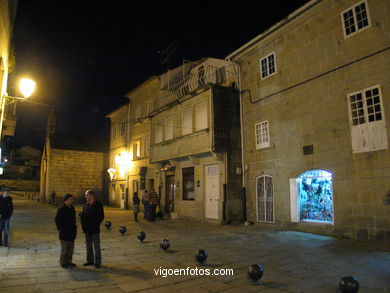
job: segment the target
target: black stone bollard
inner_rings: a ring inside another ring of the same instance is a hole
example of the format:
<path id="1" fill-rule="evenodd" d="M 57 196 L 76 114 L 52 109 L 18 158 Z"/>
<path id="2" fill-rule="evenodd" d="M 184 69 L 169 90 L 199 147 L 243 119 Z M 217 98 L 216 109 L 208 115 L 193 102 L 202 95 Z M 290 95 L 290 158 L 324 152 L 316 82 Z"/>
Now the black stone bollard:
<path id="1" fill-rule="evenodd" d="M 108 229 L 110 229 L 112 225 L 111 221 L 106 221 L 105 223 L 105 227 Z"/>
<path id="2" fill-rule="evenodd" d="M 119 232 L 123 235 L 127 232 L 127 228 L 124 226 L 120 226 L 119 228 Z"/>
<path id="3" fill-rule="evenodd" d="M 140 242 L 144 242 L 143 241 L 146 237 L 146 233 L 143 231 L 141 231 L 137 233 L 137 237 Z"/>
<path id="4" fill-rule="evenodd" d="M 160 243 L 160 247 L 165 251 L 170 247 L 170 241 L 167 239 L 162 239 Z"/>
<path id="5" fill-rule="evenodd" d="M 359 283 L 357 280 L 357 279 L 352 276 L 345 276 L 341 278 L 339 282 L 339 289 L 344 293 L 354 293 L 358 292 L 359 288 Z"/>
<path id="6" fill-rule="evenodd" d="M 262 266 L 257 264 L 254 264 L 250 266 L 248 270 L 248 274 L 249 278 L 255 282 L 262 278 L 263 274 L 263 268 Z"/>
<path id="7" fill-rule="evenodd" d="M 207 260 L 208 254 L 209 253 L 205 250 L 198 250 L 195 255 L 195 259 L 201 264 L 203 264 L 203 262 Z"/>

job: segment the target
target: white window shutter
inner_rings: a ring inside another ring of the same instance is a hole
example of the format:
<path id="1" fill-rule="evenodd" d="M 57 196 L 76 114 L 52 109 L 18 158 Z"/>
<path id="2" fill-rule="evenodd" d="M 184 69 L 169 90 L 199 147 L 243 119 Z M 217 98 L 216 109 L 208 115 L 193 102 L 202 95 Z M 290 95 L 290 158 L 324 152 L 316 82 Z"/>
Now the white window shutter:
<path id="1" fill-rule="evenodd" d="M 290 181 L 290 208 L 291 218 L 291 222 L 299 222 L 298 207 L 297 185 L 297 181 L 295 178 L 291 178 Z"/>

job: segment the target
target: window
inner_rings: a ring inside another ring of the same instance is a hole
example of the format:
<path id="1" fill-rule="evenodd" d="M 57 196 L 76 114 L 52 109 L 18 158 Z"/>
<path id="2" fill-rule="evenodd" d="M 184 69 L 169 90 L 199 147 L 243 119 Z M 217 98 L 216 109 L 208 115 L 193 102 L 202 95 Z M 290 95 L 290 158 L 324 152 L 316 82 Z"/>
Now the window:
<path id="1" fill-rule="evenodd" d="M 121 122 L 120 127 L 120 134 L 122 138 L 125 134 L 126 132 L 126 122 Z"/>
<path id="2" fill-rule="evenodd" d="M 255 125 L 255 135 L 256 149 L 258 149 L 265 148 L 270 146 L 269 129 L 269 121 L 267 120 L 256 124 Z"/>
<path id="3" fill-rule="evenodd" d="M 193 128 L 192 123 L 192 108 L 187 110 L 186 110 L 182 112 L 182 135 L 184 135 L 192 133 Z"/>
<path id="4" fill-rule="evenodd" d="M 133 149 L 132 147 L 133 153 L 133 160 L 139 159 L 140 157 L 140 142 L 134 142 L 133 145 Z"/>
<path id="5" fill-rule="evenodd" d="M 152 111 L 153 107 L 153 104 L 151 102 L 147 102 L 146 107 L 146 115 L 149 116 Z"/>
<path id="6" fill-rule="evenodd" d="M 208 119 L 207 106 L 207 102 L 205 102 L 195 106 L 195 131 L 200 131 L 198 130 L 206 129 L 208 126 Z"/>
<path id="7" fill-rule="evenodd" d="M 135 119 L 138 120 L 141 118 L 141 108 L 139 105 L 136 109 L 135 114 Z"/>
<path id="8" fill-rule="evenodd" d="M 183 177 L 183 200 L 194 200 L 194 167 L 190 167 L 188 168 L 184 168 L 182 169 Z"/>
<path id="9" fill-rule="evenodd" d="M 174 135 L 174 121 L 173 117 L 168 117 L 165 121 L 165 140 L 168 140 L 173 139 Z"/>
<path id="10" fill-rule="evenodd" d="M 341 14 L 344 31 L 344 36 L 346 37 L 352 35 L 361 30 L 369 26 L 370 24 L 369 18 L 368 7 L 366 1 L 364 1 L 354 6 L 353 7 L 348 9 Z"/>
<path id="11" fill-rule="evenodd" d="M 273 52 L 260 60 L 260 65 L 261 79 L 264 79 L 276 73 L 276 66 L 275 53 Z"/>
<path id="12" fill-rule="evenodd" d="M 381 91 L 380 86 L 378 85 L 348 95 L 349 112 L 351 128 L 352 148 L 354 153 L 364 152 L 385 149 L 387 149 L 387 140 Z"/>
<path id="13" fill-rule="evenodd" d="M 332 177 L 332 173 L 322 170 L 311 170 L 305 172 L 296 178 L 290 179 L 290 196 L 291 218 L 291 222 L 298 222 L 303 221 L 308 222 L 333 223 L 333 196 Z"/>
<path id="14" fill-rule="evenodd" d="M 113 125 L 111 131 L 111 139 L 114 140 L 116 139 L 116 125 Z"/>
<path id="15" fill-rule="evenodd" d="M 154 141 L 157 145 L 157 143 L 161 143 L 163 138 L 163 129 L 162 122 L 159 122 L 155 124 L 155 137 Z"/>
<path id="16" fill-rule="evenodd" d="M 120 189 L 121 199 L 124 200 L 125 198 L 125 185 L 124 184 L 120 184 Z"/>

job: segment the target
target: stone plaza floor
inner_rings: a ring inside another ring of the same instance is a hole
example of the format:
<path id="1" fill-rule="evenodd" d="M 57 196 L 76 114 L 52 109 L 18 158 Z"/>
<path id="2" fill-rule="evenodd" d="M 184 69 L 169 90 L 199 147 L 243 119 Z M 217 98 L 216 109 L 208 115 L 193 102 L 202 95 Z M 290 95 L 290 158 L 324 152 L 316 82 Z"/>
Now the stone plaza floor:
<path id="1" fill-rule="evenodd" d="M 337 292 L 338 282 L 342 276 L 351 275 L 356 277 L 360 284 L 360 292 L 390 292 L 390 247 L 384 243 L 355 241 L 292 231 L 265 231 L 259 226 L 245 226 L 241 225 L 225 226 L 214 224 L 193 222 L 186 220 L 159 220 L 153 223 L 141 219 L 139 223 L 135 223 L 131 212 L 113 208 L 105 208 L 106 219 L 113 223 L 112 229 L 108 230 L 101 225 L 102 265 L 101 269 L 82 266 L 85 261 L 85 241 L 78 218 L 78 234 L 75 244 L 74 260 L 78 267 L 71 269 L 64 269 L 59 266 L 59 256 L 60 246 L 54 220 L 56 209 L 51 206 L 27 200 L 14 200 L 15 212 L 11 221 L 10 248 L 0 247 L 0 292 L 78 292 L 187 292 L 327 292 Z M 165 269 L 181 269 L 182 273 L 187 267 L 189 272 L 198 268 L 198 272 L 209 270 L 210 276 L 190 275 L 156 276 L 155 271 L 165 272 Z M 260 282 L 254 284 L 246 275 L 250 264 L 261 264 L 264 269 L 264 275 Z M 209 255 L 205 265 L 198 265 L 194 257 L 196 249 L 206 249 Z M 171 247 L 165 252 L 158 246 L 162 238 L 170 239 Z M 136 233 L 141 230 L 147 232 L 147 237 L 142 244 L 136 238 Z M 119 225 L 125 225 L 129 231 L 123 236 L 118 232 Z"/>

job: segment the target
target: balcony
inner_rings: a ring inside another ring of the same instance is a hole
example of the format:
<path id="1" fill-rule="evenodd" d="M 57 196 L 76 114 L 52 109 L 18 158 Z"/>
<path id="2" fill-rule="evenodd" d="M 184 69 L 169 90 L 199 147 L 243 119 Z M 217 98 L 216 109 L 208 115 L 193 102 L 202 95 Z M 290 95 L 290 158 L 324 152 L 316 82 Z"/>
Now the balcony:
<path id="1" fill-rule="evenodd" d="M 155 115 L 169 107 L 179 102 L 179 101 L 187 96 L 194 96 L 198 92 L 209 88 L 215 85 L 230 87 L 234 87 L 238 85 L 238 73 L 235 64 L 229 64 L 231 65 L 220 67 L 216 67 L 209 65 L 191 74 L 186 78 L 181 80 L 168 90 L 164 91 L 156 103 L 152 106 L 148 115 Z"/>

